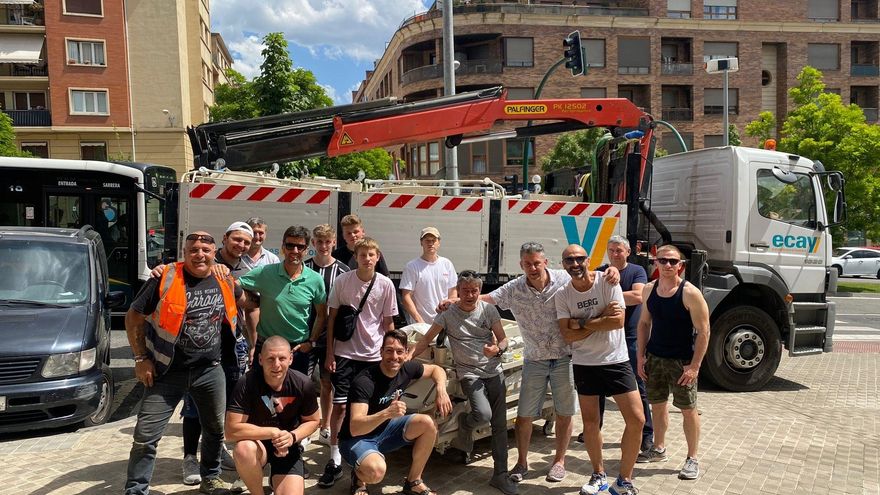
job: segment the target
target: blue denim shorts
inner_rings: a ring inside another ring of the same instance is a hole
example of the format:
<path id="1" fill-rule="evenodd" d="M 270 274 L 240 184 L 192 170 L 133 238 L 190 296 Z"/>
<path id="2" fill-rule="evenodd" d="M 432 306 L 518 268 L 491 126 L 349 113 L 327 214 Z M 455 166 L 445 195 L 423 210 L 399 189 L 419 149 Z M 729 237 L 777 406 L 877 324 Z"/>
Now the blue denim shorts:
<path id="1" fill-rule="evenodd" d="M 410 414 L 391 420 L 383 431 L 374 436 L 360 437 L 339 440 L 340 453 L 347 463 L 355 468 L 371 453 L 378 453 L 384 457 L 384 453 L 392 452 L 414 442 L 405 439 L 405 432 L 408 424 L 414 415 Z"/>
<path id="2" fill-rule="evenodd" d="M 561 358 L 548 360 L 524 360 L 522 371 L 521 388 L 518 403 L 517 416 L 522 417 L 535 417 L 540 416 L 549 383 L 556 414 L 562 416 L 574 416 L 576 412 L 576 401 L 570 355 Z"/>

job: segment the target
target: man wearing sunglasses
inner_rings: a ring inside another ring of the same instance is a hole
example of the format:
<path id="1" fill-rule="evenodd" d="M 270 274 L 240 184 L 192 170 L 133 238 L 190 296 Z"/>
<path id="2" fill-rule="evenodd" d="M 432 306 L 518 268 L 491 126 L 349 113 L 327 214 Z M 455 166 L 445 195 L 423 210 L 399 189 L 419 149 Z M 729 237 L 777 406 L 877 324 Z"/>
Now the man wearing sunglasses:
<path id="1" fill-rule="evenodd" d="M 572 347 L 573 373 L 584 425 L 584 444 L 591 462 L 593 471 L 589 481 L 581 487 L 580 495 L 593 495 L 605 489 L 615 495 L 634 495 L 638 492 L 632 483 L 633 468 L 639 451 L 642 429 L 645 421 L 634 373 L 630 365 L 625 339 L 624 322 L 625 301 L 620 286 L 608 284 L 598 271 L 589 271 L 589 258 L 581 245 L 570 245 L 562 253 L 563 264 L 572 281 L 558 292 L 555 301 L 559 330 Z M 621 455 L 619 475 L 613 483 L 608 483 L 604 467 L 602 452 L 603 441 L 599 422 L 599 397 L 612 396 L 626 423 L 621 441 Z"/>
<path id="2" fill-rule="evenodd" d="M 700 290 L 682 278 L 684 263 L 680 250 L 671 244 L 659 248 L 655 260 L 660 277 L 643 288 L 643 305 L 638 327 L 638 374 L 646 381 L 648 399 L 651 404 L 654 421 L 654 447 L 642 455 L 642 462 L 658 462 L 666 460 L 665 437 L 669 422 L 668 398 L 671 391 L 674 405 L 681 410 L 688 451 L 685 463 L 679 474 L 679 479 L 694 480 L 699 476 L 699 464 L 697 460 L 700 431 L 700 420 L 697 408 L 697 383 L 700 366 L 708 347 L 710 329 L 708 307 Z"/>
<path id="3" fill-rule="evenodd" d="M 262 343 L 266 338 L 277 335 L 283 337 L 291 344 L 294 353 L 291 368 L 304 374 L 308 374 L 309 362 L 309 354 L 314 344 L 309 339 L 313 333 L 319 334 L 326 321 L 326 293 L 323 280 L 319 274 L 305 266 L 303 259 L 307 253 L 311 233 L 303 226 L 291 226 L 284 232 L 281 250 L 282 263 L 257 267 L 238 280 L 243 288 L 260 294 L 259 300 L 260 312 L 257 328 L 257 340 L 255 352 L 259 353 Z M 309 315 L 313 308 L 315 316 L 313 326 L 309 328 Z M 318 330 L 312 333 L 313 328 Z"/>
<path id="4" fill-rule="evenodd" d="M 198 231 L 186 236 L 183 261 L 168 265 L 160 278 L 152 278 L 145 283 L 126 315 L 126 330 L 134 356 L 136 377 L 145 386 L 128 465 L 125 493 L 129 495 L 147 495 L 154 466 L 158 442 L 171 415 L 184 394 L 189 394 L 199 410 L 202 429 L 201 483 L 199 491 L 206 494 L 225 493 L 230 487 L 219 478 L 221 445 L 223 438 L 223 417 L 226 399 L 226 380 L 220 363 L 225 351 L 233 347 L 220 345 L 224 341 L 233 341 L 238 317 L 237 305 L 248 305 L 248 298 L 230 277 L 220 277 L 212 272 L 216 250 L 214 238 L 205 232 Z"/>

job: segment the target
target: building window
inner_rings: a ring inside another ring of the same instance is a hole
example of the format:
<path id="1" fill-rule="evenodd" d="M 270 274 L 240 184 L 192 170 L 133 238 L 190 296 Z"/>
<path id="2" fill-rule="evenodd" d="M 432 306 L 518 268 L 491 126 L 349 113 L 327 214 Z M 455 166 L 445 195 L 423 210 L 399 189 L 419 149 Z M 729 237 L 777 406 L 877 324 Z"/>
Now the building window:
<path id="1" fill-rule="evenodd" d="M 597 68 L 605 67 L 605 39 L 584 39 L 584 45 L 586 52 L 586 58 L 585 63 L 588 68 L 592 67 Z"/>
<path id="2" fill-rule="evenodd" d="M 712 59 L 738 57 L 738 42 L 704 42 L 703 49 L 703 61 L 706 62 Z"/>
<path id="3" fill-rule="evenodd" d="M 530 100 L 534 98 L 534 92 L 533 88 L 507 88 L 508 93 L 507 98 L 509 100 Z"/>
<path id="4" fill-rule="evenodd" d="M 704 94 L 704 115 L 723 115 L 723 89 L 706 88 Z M 738 115 L 738 89 L 728 88 L 728 104 L 729 114 L 734 115 Z"/>
<path id="5" fill-rule="evenodd" d="M 620 38 L 618 41 L 618 74 L 648 74 L 650 71 L 650 39 L 642 38 Z"/>
<path id="6" fill-rule="evenodd" d="M 704 135 L 704 148 L 716 147 L 720 147 L 724 146 L 724 135 Z"/>
<path id="7" fill-rule="evenodd" d="M 840 12 L 839 0 L 809 0 L 807 17 L 813 21 L 824 22 L 835 22 L 839 20 L 839 10 Z"/>
<path id="8" fill-rule="evenodd" d="M 532 67 L 534 64 L 533 49 L 533 38 L 505 38 L 504 41 L 505 66 L 512 67 Z"/>
<path id="9" fill-rule="evenodd" d="M 703 17 L 706 19 L 737 20 L 737 0 L 704 0 Z"/>
<path id="10" fill-rule="evenodd" d="M 607 93 L 607 88 L 601 87 L 599 88 L 581 88 L 580 94 L 581 98 L 605 98 Z"/>
<path id="11" fill-rule="evenodd" d="M 43 110 L 46 106 L 46 98 L 45 93 L 41 92 L 13 92 L 14 110 Z"/>
<path id="12" fill-rule="evenodd" d="M 91 115 L 109 115 L 108 100 L 107 90 L 70 90 L 71 110 L 72 115 L 82 114 Z"/>
<path id="13" fill-rule="evenodd" d="M 22 142 L 21 145 L 21 151 L 31 153 L 34 157 L 43 158 L 49 158 L 49 153 L 48 146 L 47 142 Z"/>
<path id="14" fill-rule="evenodd" d="M 515 166 L 522 167 L 523 160 L 524 146 L 526 142 L 529 142 L 528 165 L 530 166 L 534 166 L 534 139 L 507 139 L 505 145 L 505 166 L 511 167 Z"/>
<path id="15" fill-rule="evenodd" d="M 488 150 L 485 142 L 480 143 L 471 143 L 471 174 L 486 174 L 488 169 L 487 162 L 488 164 Z"/>
<path id="16" fill-rule="evenodd" d="M 91 65 L 106 66 L 104 41 L 91 41 L 67 40 L 67 57 L 69 65 Z"/>
<path id="17" fill-rule="evenodd" d="M 691 0 L 667 0 L 667 18 L 691 18 Z"/>
<path id="18" fill-rule="evenodd" d="M 107 157 L 106 148 L 106 143 L 102 142 L 80 142 L 81 155 L 81 159 L 85 160 L 106 161 Z"/>
<path id="19" fill-rule="evenodd" d="M 839 44 L 811 43 L 808 46 L 808 65 L 820 70 L 839 70 L 840 66 L 839 55 Z"/>
<path id="20" fill-rule="evenodd" d="M 438 141 L 419 145 L 415 145 L 410 148 L 411 166 L 411 172 L 414 176 L 423 177 L 433 176 L 439 172 L 440 168 L 440 146 Z"/>
<path id="21" fill-rule="evenodd" d="M 69 15 L 103 16 L 103 0 L 63 0 L 63 13 Z"/>
<path id="22" fill-rule="evenodd" d="M 669 154 L 673 154 L 685 151 L 682 148 L 680 143 L 676 137 L 672 132 L 663 132 L 661 139 L 661 147 L 666 150 Z M 688 151 L 693 149 L 693 133 L 687 132 L 681 132 L 680 134 Z"/>

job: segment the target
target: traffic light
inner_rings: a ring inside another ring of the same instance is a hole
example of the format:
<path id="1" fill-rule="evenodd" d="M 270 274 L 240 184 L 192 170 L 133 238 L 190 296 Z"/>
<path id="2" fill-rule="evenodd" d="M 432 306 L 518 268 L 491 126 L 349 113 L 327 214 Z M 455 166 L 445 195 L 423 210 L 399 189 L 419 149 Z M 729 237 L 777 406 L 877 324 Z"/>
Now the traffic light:
<path id="1" fill-rule="evenodd" d="M 563 41 L 565 62 L 565 67 L 571 70 L 573 76 L 585 75 L 586 71 L 584 62 L 585 56 L 581 42 L 579 31 L 574 31 L 567 36 Z"/>

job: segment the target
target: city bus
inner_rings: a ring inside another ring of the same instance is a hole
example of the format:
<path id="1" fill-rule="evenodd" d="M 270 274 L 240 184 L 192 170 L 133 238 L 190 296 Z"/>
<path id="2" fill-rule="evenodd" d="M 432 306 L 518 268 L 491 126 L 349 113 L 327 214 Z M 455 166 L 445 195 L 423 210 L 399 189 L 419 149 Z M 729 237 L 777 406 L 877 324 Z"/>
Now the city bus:
<path id="1" fill-rule="evenodd" d="M 176 181 L 176 171 L 169 167 L 146 163 L 0 157 L 0 226 L 22 226 L 78 228 L 88 223 L 101 235 L 108 259 L 108 268 L 112 290 L 125 291 L 129 303 L 149 274 L 149 269 L 161 261 L 164 245 L 164 198 L 166 185 Z"/>

